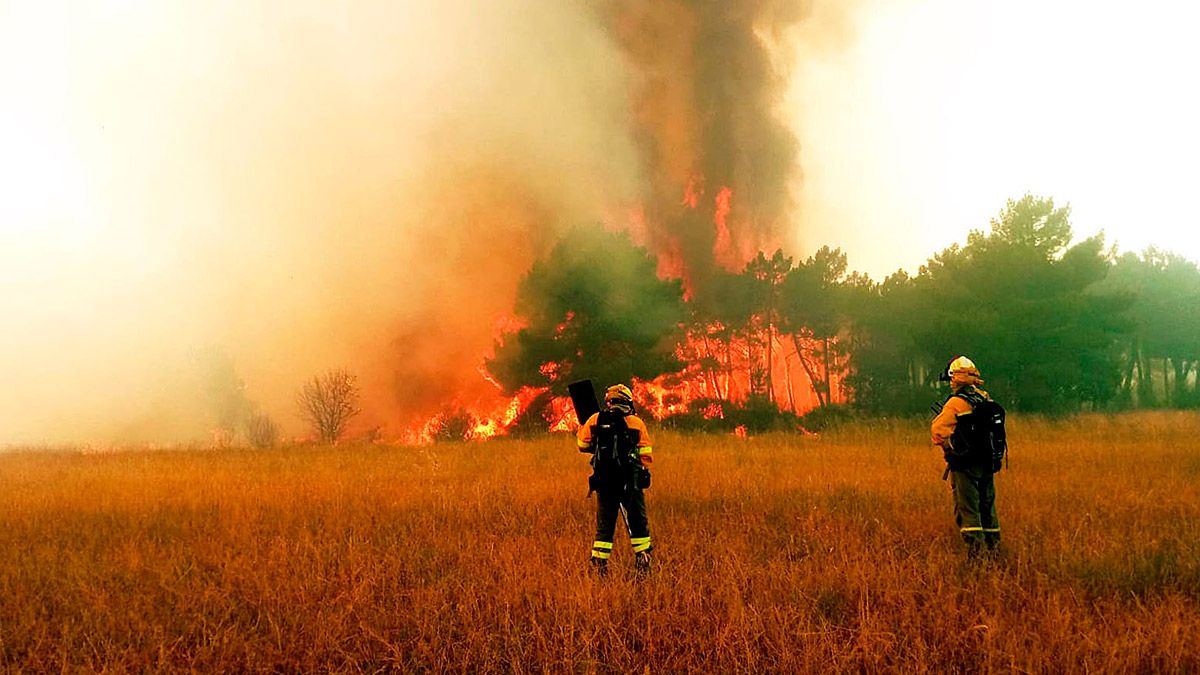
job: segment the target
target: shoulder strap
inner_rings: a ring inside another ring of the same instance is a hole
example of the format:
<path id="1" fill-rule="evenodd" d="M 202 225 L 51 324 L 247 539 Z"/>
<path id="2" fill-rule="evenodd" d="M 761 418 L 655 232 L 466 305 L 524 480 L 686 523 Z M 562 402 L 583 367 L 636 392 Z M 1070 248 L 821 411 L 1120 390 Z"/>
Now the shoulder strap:
<path id="1" fill-rule="evenodd" d="M 965 387 L 959 391 L 952 394 L 952 396 L 967 401 L 973 408 L 988 400 L 972 387 Z"/>
<path id="2" fill-rule="evenodd" d="M 609 426 L 619 431 L 624 430 L 628 428 L 624 415 L 620 413 L 608 410 L 604 410 L 599 413 L 598 420 L 598 424 Z"/>

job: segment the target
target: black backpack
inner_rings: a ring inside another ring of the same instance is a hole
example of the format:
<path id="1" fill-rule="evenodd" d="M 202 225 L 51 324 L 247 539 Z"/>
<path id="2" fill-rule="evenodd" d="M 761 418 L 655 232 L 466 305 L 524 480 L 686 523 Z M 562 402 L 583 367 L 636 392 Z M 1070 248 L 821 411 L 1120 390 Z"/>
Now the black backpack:
<path id="1" fill-rule="evenodd" d="M 957 418 L 957 423 L 951 439 L 952 449 L 945 450 L 945 457 L 950 469 L 955 470 L 969 466 L 982 466 L 994 473 L 1000 470 L 1004 465 L 1007 453 L 1007 446 L 1005 426 L 1005 410 L 1001 405 L 969 387 L 952 395 L 967 401 L 972 407 L 972 411 Z"/>
<path id="2" fill-rule="evenodd" d="M 595 453 L 592 459 L 593 472 L 589 480 L 589 490 L 642 488 L 638 483 L 642 472 L 642 467 L 638 454 L 639 432 L 628 427 L 623 414 L 608 410 L 599 413 L 593 432 Z"/>

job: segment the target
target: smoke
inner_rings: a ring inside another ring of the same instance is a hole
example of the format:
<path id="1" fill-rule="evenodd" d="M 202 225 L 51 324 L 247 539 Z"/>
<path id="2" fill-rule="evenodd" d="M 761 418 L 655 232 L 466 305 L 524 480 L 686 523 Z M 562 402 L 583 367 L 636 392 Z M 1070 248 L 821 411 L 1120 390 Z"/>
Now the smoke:
<path id="1" fill-rule="evenodd" d="M 650 186 L 644 195 L 650 248 L 675 257 L 673 272 L 686 276 L 691 289 L 701 291 L 717 265 L 738 270 L 758 249 L 790 244 L 789 229 L 795 224 L 792 184 L 798 173 L 798 140 L 780 113 L 791 63 L 790 33 L 795 24 L 811 10 L 807 3 L 764 0 L 723 1 L 703 0 L 673 0 L 651 3 L 630 0 L 619 2 L 613 12 L 614 35 L 626 52 L 634 71 L 634 99 L 639 148 Z"/>
<path id="2" fill-rule="evenodd" d="M 1 139 L 11 149 L 0 161 L 0 312 L 10 319 L 0 338 L 0 443 L 206 440 L 218 414 L 204 401 L 205 353 L 227 353 L 250 399 L 293 435 L 304 434 L 293 399 L 302 381 L 329 368 L 347 368 L 362 382 L 364 412 L 352 433 L 378 428 L 387 436 L 448 403 L 471 405 L 499 395 L 478 371 L 501 327 L 509 326 L 518 279 L 567 227 L 600 221 L 628 230 L 696 285 L 718 265 L 736 266 L 761 247 L 787 243 L 795 221 L 791 187 L 798 175 L 797 139 L 777 115 L 790 63 L 788 33 L 807 9 L 794 2 L 516 0 L 508 3 L 364 1 L 340 8 L 315 0 L 283 3 L 131 1 L 107 6 L 37 3 L 0 8 Z M 725 238 L 713 220 L 721 187 L 729 187 Z M 690 184 L 699 202 L 693 210 L 682 203 Z"/>

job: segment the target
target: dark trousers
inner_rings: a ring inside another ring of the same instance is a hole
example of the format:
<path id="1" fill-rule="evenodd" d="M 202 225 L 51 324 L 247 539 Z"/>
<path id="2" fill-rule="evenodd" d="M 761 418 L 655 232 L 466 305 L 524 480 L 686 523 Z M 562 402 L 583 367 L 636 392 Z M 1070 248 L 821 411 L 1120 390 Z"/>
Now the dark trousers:
<path id="1" fill-rule="evenodd" d="M 955 519 L 963 539 L 974 552 L 985 547 L 992 550 L 1000 541 L 1000 527 L 996 510 L 996 493 L 993 473 L 985 467 L 971 467 L 951 472 L 951 477 L 955 508 Z"/>
<path id="2" fill-rule="evenodd" d="M 597 490 L 596 534 L 592 550 L 592 558 L 605 560 L 610 557 L 613 545 L 614 534 L 618 516 L 623 516 L 628 530 L 632 548 L 635 553 L 650 552 L 651 542 L 645 498 L 643 491 L 635 489 L 618 489 Z"/>

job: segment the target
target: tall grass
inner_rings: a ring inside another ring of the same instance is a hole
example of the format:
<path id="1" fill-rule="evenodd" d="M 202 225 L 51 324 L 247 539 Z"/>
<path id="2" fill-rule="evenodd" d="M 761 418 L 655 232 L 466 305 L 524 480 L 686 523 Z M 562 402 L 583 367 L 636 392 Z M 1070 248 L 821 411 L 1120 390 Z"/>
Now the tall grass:
<path id="1" fill-rule="evenodd" d="M 835 429 L 815 438 L 660 435 L 649 505 L 658 569 L 648 581 L 633 579 L 627 542 L 618 536 L 612 576 L 601 580 L 587 574 L 594 503 L 585 499 L 586 464 L 568 437 L 427 447 L 352 446 L 216 452 L 14 453 L 0 456 L 0 664 L 13 671 L 419 670 L 552 672 L 975 671 L 1200 671 L 1200 417 L 1181 413 L 1047 420 L 1013 417 L 1011 468 L 997 477 L 1005 553 L 992 563 L 969 564 L 957 538 L 941 462 L 919 423 L 892 422 Z"/>

